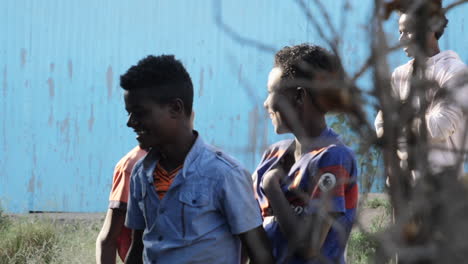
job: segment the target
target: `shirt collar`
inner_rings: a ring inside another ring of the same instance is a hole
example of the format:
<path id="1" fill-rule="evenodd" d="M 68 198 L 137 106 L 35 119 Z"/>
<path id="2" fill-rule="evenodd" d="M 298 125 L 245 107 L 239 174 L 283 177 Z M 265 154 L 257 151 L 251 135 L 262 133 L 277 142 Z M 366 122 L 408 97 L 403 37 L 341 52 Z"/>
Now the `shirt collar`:
<path id="1" fill-rule="evenodd" d="M 205 144 L 201 137 L 200 137 L 198 132 L 194 130 L 193 132 L 196 136 L 196 139 L 190 150 L 184 160 L 182 171 L 182 176 L 186 179 L 186 172 L 190 165 L 194 163 L 197 159 L 205 147 Z M 143 162 L 143 173 L 149 182 L 152 183 L 153 181 L 153 173 L 159 161 L 160 155 L 156 150 L 152 149 L 144 159 Z"/>
<path id="2" fill-rule="evenodd" d="M 184 162 L 182 170 L 182 175 L 185 179 L 187 169 L 195 162 L 202 152 L 205 147 L 205 143 L 204 142 L 197 131 L 194 130 L 194 134 L 195 134 L 197 138 L 196 139 L 185 159 Z"/>

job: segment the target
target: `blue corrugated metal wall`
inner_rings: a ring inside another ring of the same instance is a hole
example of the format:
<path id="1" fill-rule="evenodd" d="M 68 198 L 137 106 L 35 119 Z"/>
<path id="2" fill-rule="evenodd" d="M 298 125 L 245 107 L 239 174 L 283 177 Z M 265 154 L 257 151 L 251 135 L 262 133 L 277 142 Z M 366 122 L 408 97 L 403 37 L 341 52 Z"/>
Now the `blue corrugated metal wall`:
<path id="1" fill-rule="evenodd" d="M 196 127 L 207 141 L 223 148 L 234 155 L 249 169 L 253 169 L 265 147 L 277 139 L 261 106 L 266 93 L 265 86 L 273 55 L 234 40 L 221 30 L 215 19 L 218 6 L 224 23 L 243 35 L 266 43 L 276 50 L 286 45 L 308 42 L 324 44 L 295 1 L 273 0 L 248 0 L 222 1 L 223 6 L 213 5 L 217 1 L 205 0 L 192 1 L 184 0 L 83 0 L 79 1 L 57 0 L 0 0 L 0 107 L 1 115 L 0 138 L 0 202 L 8 212 L 45 211 L 78 211 L 89 212 L 105 210 L 111 183 L 113 167 L 120 157 L 135 145 L 134 135 L 125 127 L 126 119 L 118 76 L 147 54 L 173 53 L 184 62 L 194 81 L 195 95 Z M 342 23 L 345 1 L 323 1 L 333 20 L 343 32 L 343 53 L 347 69 L 354 72 L 368 54 L 367 29 L 373 1 L 350 1 L 349 11 L 351 15 Z M 466 62 L 468 58 L 465 16 L 468 7 L 464 6 L 449 13 L 450 24 L 447 33 L 442 39 L 443 46 L 456 50 Z M 396 17 L 386 25 L 395 42 L 397 37 Z M 404 61 L 403 53 L 399 52 L 392 57 L 392 67 Z M 365 87 L 370 87 L 369 77 L 365 76 L 360 83 Z M 323 24 L 324 20 L 317 16 L 318 21 Z"/>

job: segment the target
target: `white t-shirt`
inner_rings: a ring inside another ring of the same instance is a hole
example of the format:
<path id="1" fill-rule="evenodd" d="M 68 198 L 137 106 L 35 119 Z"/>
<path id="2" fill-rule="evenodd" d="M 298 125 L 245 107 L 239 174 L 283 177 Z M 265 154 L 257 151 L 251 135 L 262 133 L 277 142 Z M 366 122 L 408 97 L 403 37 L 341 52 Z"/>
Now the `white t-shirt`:
<path id="1" fill-rule="evenodd" d="M 468 149 L 467 139 L 464 139 L 466 130 L 466 116 L 468 108 L 468 83 L 466 79 L 468 75 L 468 68 L 460 59 L 458 55 L 452 51 L 443 51 L 432 57 L 426 61 L 426 78 L 431 81 L 435 81 L 438 85 L 433 87 L 428 87 L 427 93 L 432 94 L 438 94 L 444 89 L 451 95 L 441 99 L 436 95 L 434 99 L 429 102 L 430 104 L 426 112 L 426 120 L 430 146 L 429 161 L 430 165 L 435 172 L 440 171 L 441 167 L 456 165 L 460 157 L 459 151 Z M 410 82 L 414 60 L 412 60 L 407 63 L 396 68 L 392 74 L 391 83 L 393 94 L 402 101 L 406 101 L 408 97 L 410 89 Z M 374 124 L 378 135 L 383 133 L 383 124 L 382 113 L 379 111 Z M 459 168 L 460 176 L 463 172 L 463 162 Z"/>

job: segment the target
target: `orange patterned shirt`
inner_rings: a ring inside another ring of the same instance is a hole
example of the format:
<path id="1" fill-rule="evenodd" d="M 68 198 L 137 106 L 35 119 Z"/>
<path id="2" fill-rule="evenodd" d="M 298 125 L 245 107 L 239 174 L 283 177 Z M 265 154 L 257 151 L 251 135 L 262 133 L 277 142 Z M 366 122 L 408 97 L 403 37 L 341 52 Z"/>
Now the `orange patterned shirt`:
<path id="1" fill-rule="evenodd" d="M 154 186 L 160 199 L 163 199 L 164 196 L 170 187 L 171 183 L 172 184 L 173 180 L 179 171 L 182 167 L 182 165 L 181 165 L 175 169 L 170 172 L 168 172 L 163 168 L 161 167 L 159 163 L 158 163 L 156 168 L 154 171 L 153 176 L 154 182 Z"/>

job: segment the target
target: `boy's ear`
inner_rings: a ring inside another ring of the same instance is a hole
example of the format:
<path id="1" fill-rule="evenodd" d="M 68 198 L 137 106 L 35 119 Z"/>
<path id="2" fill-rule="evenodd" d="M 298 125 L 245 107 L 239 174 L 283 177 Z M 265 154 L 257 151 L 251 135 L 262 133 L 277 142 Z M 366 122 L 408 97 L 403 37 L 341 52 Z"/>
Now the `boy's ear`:
<path id="1" fill-rule="evenodd" d="M 183 101 L 179 98 L 176 98 L 170 102 L 169 105 L 169 109 L 171 116 L 171 117 L 176 118 L 180 116 L 185 114 L 184 108 L 185 109 Z"/>
<path id="2" fill-rule="evenodd" d="M 302 87 L 297 87 L 295 93 L 295 97 L 294 99 L 297 105 L 303 105 L 305 100 L 306 92 L 304 88 Z"/>

